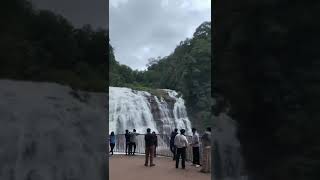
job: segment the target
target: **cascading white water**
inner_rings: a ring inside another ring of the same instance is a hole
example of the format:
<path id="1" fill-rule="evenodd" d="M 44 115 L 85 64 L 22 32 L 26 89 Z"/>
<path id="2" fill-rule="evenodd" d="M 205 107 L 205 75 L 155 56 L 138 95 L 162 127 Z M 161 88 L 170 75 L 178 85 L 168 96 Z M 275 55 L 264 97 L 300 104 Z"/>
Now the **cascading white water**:
<path id="1" fill-rule="evenodd" d="M 170 117 L 170 112 L 168 106 L 168 105 L 164 99 L 162 98 L 159 100 L 155 95 L 154 97 L 156 102 L 159 108 L 160 116 L 160 120 L 161 120 L 163 124 L 163 128 L 162 132 L 163 134 L 167 134 L 171 132 L 175 126 L 175 119 Z"/>
<path id="2" fill-rule="evenodd" d="M 175 102 L 173 111 L 176 127 L 179 129 L 183 128 L 186 129 L 186 134 L 192 135 L 191 134 L 191 124 L 189 118 L 188 118 L 186 109 L 185 105 L 184 100 L 182 97 L 178 97 L 178 93 L 175 91 L 166 89 L 166 90 L 171 98 L 175 99 Z"/>
<path id="3" fill-rule="evenodd" d="M 150 109 L 150 104 L 148 101 L 147 96 L 151 96 L 149 93 L 141 91 L 133 91 L 132 89 L 126 88 L 113 87 L 109 87 L 109 132 L 114 131 L 115 134 L 124 133 L 126 129 L 132 130 L 136 128 L 137 132 L 144 133 L 148 127 L 149 128 L 157 133 L 158 133 L 154 119 L 153 121 L 153 116 Z"/>
<path id="4" fill-rule="evenodd" d="M 149 128 L 157 133 L 168 134 L 175 128 L 182 129 L 186 129 L 186 134 L 191 134 L 191 124 L 188 118 L 184 101 L 182 97 L 178 97 L 178 93 L 176 91 L 165 89 L 161 90 L 167 94 L 174 102 L 173 108 L 170 108 L 167 102 L 161 96 L 159 100 L 159 98 L 150 94 L 150 93 L 143 91 L 136 91 L 129 88 L 109 87 L 109 132 L 113 131 L 117 134 L 123 134 L 126 129 L 132 131 L 132 129 L 136 129 L 138 133 L 145 133 L 147 128 Z M 160 112 L 153 112 L 152 106 L 157 106 L 156 109 Z M 159 118 L 158 116 L 156 120 L 153 113 L 159 113 Z M 157 123 L 158 120 L 162 123 Z M 154 99 L 154 102 L 150 101 Z"/>

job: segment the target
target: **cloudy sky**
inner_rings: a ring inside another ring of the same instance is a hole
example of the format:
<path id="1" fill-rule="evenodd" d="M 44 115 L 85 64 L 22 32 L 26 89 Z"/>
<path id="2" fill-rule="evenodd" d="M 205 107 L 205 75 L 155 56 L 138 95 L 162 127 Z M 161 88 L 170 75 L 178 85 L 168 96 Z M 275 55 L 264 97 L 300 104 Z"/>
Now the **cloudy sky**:
<path id="1" fill-rule="evenodd" d="M 161 57 L 169 55 L 180 42 L 188 37 L 191 37 L 196 28 L 204 21 L 210 21 L 211 17 L 211 0 L 109 0 L 109 32 L 111 44 L 114 47 L 116 59 L 122 64 L 126 64 L 132 68 L 141 70 L 146 68 L 149 58 L 161 56 Z"/>

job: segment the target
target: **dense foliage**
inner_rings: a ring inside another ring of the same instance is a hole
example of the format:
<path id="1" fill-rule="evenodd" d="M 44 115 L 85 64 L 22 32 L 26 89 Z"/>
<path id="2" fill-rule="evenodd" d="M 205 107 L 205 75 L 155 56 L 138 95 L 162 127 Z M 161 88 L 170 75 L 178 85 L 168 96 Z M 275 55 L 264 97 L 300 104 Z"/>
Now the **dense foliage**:
<path id="1" fill-rule="evenodd" d="M 314 180 L 320 177 L 320 139 L 319 123 L 320 113 L 319 109 L 320 87 L 319 81 L 320 77 L 319 70 L 320 66 L 319 53 L 319 27 L 314 25 L 315 21 L 311 20 L 319 13 L 319 3 L 302 3 L 274 0 L 264 2 L 256 1 L 238 1 L 220 3 L 215 12 L 217 21 L 215 25 L 215 69 L 214 74 L 217 91 L 225 96 L 232 108 L 232 116 L 240 123 L 239 136 L 248 169 L 253 179 L 262 180 L 282 180 L 286 179 L 295 180 Z"/>
<path id="2" fill-rule="evenodd" d="M 196 30 L 192 38 L 181 42 L 175 49 L 173 53 L 166 57 L 160 58 L 161 57 L 149 59 L 148 69 L 145 71 L 134 71 L 124 65 L 120 65 L 115 59 L 112 48 L 110 50 L 110 86 L 123 86 L 141 89 L 154 88 L 158 88 L 173 89 L 181 92 L 186 102 L 188 113 L 195 126 L 202 129 L 206 126 L 211 126 L 212 124 L 211 108 L 212 104 L 211 95 L 211 22 L 203 22 Z"/>
<path id="3" fill-rule="evenodd" d="M 74 88 L 95 91 L 106 91 L 108 62 L 107 61 L 107 32 L 101 29 L 93 30 L 88 24 L 82 28 L 76 28 L 63 17 L 46 10 L 35 10 L 29 2 L 25 0 L 5 0 L 1 6 L 1 11 L 0 52 L 1 65 L 0 68 L 0 78 L 40 81 L 51 81 L 60 83 L 70 85 Z"/>

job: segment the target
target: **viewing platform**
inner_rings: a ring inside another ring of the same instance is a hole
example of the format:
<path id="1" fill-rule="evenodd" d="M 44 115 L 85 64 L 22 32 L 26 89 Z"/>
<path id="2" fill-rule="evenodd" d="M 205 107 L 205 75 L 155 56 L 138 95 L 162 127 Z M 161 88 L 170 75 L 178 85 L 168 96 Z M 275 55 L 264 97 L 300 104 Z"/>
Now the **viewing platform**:
<path id="1" fill-rule="evenodd" d="M 200 172 L 201 167 L 197 168 L 195 166 L 191 166 L 191 162 L 186 162 L 186 168 L 181 170 L 181 161 L 177 170 L 175 167 L 175 161 L 173 161 L 171 157 L 158 156 L 154 158 L 154 163 L 157 165 L 153 167 L 148 166 L 148 167 L 144 166 L 145 156 L 143 155 L 128 156 L 121 154 L 114 154 L 113 156 L 109 155 L 109 179 L 114 180 L 118 179 L 121 180 L 141 180 L 145 179 L 160 180 L 211 180 L 211 174 L 206 174 Z"/>

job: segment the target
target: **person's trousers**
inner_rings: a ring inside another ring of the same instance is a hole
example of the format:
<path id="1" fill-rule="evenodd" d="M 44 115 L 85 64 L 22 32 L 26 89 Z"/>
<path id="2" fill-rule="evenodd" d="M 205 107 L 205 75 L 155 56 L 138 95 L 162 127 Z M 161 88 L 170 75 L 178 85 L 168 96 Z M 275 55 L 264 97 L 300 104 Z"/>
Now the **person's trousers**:
<path id="1" fill-rule="evenodd" d="M 132 142 L 130 142 L 129 145 L 129 153 L 127 154 L 131 155 L 132 153 L 132 145 L 133 147 Z"/>
<path id="2" fill-rule="evenodd" d="M 176 168 L 178 168 L 179 164 L 179 160 L 181 156 L 181 160 L 182 168 L 185 168 L 185 164 L 186 152 L 186 147 L 182 147 L 184 148 L 177 148 L 176 161 Z"/>
<path id="3" fill-rule="evenodd" d="M 202 166 L 201 172 L 209 173 L 211 170 L 211 147 L 209 146 L 205 146 L 207 147 L 204 147 L 203 151 Z"/>
<path id="4" fill-rule="evenodd" d="M 149 159 L 150 157 L 150 165 L 154 164 L 153 163 L 154 150 L 154 146 L 148 146 L 146 147 L 145 148 L 145 165 L 148 165 Z"/>
<path id="5" fill-rule="evenodd" d="M 170 149 L 173 154 L 173 160 L 176 160 L 176 147 L 174 145 L 170 145 Z"/>
<path id="6" fill-rule="evenodd" d="M 136 150 L 136 144 L 137 143 L 133 142 L 132 141 L 131 148 L 133 147 L 133 154 L 135 154 Z"/>
<path id="7" fill-rule="evenodd" d="M 200 165 L 200 152 L 199 147 L 193 147 L 193 164 Z"/>
<path id="8" fill-rule="evenodd" d="M 130 143 L 128 142 L 126 142 L 125 149 L 125 154 L 128 154 L 130 148 L 129 147 Z"/>
<path id="9" fill-rule="evenodd" d="M 115 146 L 115 144 L 114 143 L 110 143 L 110 147 L 111 149 L 110 151 L 113 155 L 113 150 Z"/>

